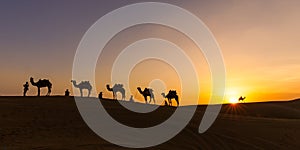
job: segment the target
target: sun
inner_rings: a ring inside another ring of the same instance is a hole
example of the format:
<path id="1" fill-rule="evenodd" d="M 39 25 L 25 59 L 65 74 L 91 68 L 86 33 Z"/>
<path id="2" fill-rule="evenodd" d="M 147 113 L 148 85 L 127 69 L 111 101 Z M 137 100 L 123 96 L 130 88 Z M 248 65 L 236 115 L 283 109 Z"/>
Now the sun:
<path id="1" fill-rule="evenodd" d="M 239 93 L 237 89 L 228 89 L 226 92 L 226 97 L 229 103 L 234 104 L 238 103 L 238 97 Z"/>
<path id="2" fill-rule="evenodd" d="M 231 104 L 235 104 L 238 103 L 238 99 L 235 97 L 231 97 L 229 100 L 229 101 Z"/>

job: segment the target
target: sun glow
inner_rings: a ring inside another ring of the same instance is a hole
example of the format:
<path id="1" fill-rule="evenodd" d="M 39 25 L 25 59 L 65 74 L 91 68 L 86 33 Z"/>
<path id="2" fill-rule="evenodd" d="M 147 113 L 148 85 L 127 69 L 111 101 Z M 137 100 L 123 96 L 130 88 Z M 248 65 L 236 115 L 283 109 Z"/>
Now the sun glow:
<path id="1" fill-rule="evenodd" d="M 235 97 L 231 97 L 229 100 L 229 101 L 231 104 L 235 104 L 238 103 L 238 99 Z"/>
<path id="2" fill-rule="evenodd" d="M 227 90 L 226 94 L 225 98 L 226 97 L 228 103 L 235 104 L 239 102 L 238 100 L 239 96 L 239 94 L 238 90 L 232 89 L 228 89 L 230 90 Z"/>

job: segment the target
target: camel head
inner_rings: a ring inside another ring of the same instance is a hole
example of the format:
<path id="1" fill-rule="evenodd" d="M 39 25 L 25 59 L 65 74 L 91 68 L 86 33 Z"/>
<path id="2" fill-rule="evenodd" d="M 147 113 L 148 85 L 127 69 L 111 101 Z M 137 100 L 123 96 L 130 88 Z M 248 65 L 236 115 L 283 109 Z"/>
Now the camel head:
<path id="1" fill-rule="evenodd" d="M 76 84 L 76 80 L 72 80 L 70 81 L 74 84 L 72 85 L 77 88 L 79 86 Z"/>
<path id="2" fill-rule="evenodd" d="M 165 93 L 161 93 L 161 94 L 165 99 L 166 97 Z"/>
<path id="3" fill-rule="evenodd" d="M 30 83 L 35 86 L 37 83 L 35 83 L 33 77 L 30 77 Z"/>
<path id="4" fill-rule="evenodd" d="M 137 87 L 137 89 L 142 95 L 143 93 L 143 92 L 140 87 Z"/>
<path id="5" fill-rule="evenodd" d="M 106 87 L 108 91 L 113 91 L 113 89 L 109 87 L 111 86 L 108 84 L 107 83 Z"/>

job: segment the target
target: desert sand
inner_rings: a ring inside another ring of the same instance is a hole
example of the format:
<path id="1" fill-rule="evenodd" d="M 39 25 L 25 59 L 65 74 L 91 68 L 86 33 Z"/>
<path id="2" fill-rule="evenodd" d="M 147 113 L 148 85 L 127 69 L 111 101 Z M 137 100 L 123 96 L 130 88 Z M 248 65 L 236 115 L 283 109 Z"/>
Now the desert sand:
<path id="1" fill-rule="evenodd" d="M 295 100 L 291 101 L 254 103 L 224 104 L 220 114 L 215 122 L 209 130 L 203 134 L 198 134 L 198 127 L 206 107 L 202 105 L 197 107 L 197 111 L 190 123 L 176 136 L 169 141 L 155 147 L 151 147 L 146 149 L 237 149 L 300 149 L 300 100 Z M 78 111 L 73 97 L 67 97 L 53 96 L 51 97 L 0 97 L 0 149 L 37 149 L 39 150 L 48 149 L 52 150 L 59 149 L 71 150 L 82 149 L 92 150 L 97 149 L 128 149 L 110 143 L 104 140 L 91 131 L 87 125 L 85 124 Z M 147 127 L 155 125 L 168 118 L 175 111 L 176 107 L 160 107 L 156 111 L 142 115 L 136 115 L 122 107 L 119 103 L 113 100 L 103 100 L 102 102 L 111 115 L 120 122 L 131 126 L 140 127 Z"/>

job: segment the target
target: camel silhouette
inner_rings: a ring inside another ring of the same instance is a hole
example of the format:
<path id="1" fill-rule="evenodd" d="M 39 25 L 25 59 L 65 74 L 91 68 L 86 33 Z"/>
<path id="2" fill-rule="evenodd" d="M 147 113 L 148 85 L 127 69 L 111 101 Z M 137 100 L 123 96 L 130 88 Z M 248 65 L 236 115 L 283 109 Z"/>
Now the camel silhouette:
<path id="1" fill-rule="evenodd" d="M 140 94 L 142 94 L 145 100 L 146 105 L 147 103 L 147 98 L 149 95 L 150 99 L 149 103 L 151 103 L 152 98 L 155 105 L 155 100 L 153 92 L 154 91 L 150 88 L 145 88 L 143 92 L 140 87 L 137 87 L 137 91 L 138 90 Z"/>
<path id="2" fill-rule="evenodd" d="M 178 96 L 176 90 L 169 90 L 168 94 L 166 96 L 165 93 L 161 93 L 161 94 L 163 97 L 168 99 L 169 105 L 170 106 L 172 106 L 172 99 L 175 99 L 177 103 L 177 106 L 179 106 L 179 101 Z"/>
<path id="3" fill-rule="evenodd" d="M 50 96 L 52 85 L 52 84 L 49 80 L 45 79 L 41 80 L 40 78 L 38 81 L 39 82 L 34 82 L 34 80 L 31 76 L 30 81 L 32 85 L 37 87 L 38 89 L 38 95 L 36 96 L 40 96 L 40 88 L 46 87 L 48 88 L 48 92 L 47 92 L 46 96 Z"/>
<path id="4" fill-rule="evenodd" d="M 86 97 L 89 97 L 92 89 L 91 83 L 90 85 L 89 81 L 81 81 L 78 85 L 75 80 L 71 80 L 71 82 L 72 82 L 74 87 L 77 88 L 79 88 L 81 96 L 82 98 L 83 96 L 83 89 L 87 89 L 88 91 L 88 96 Z"/>
<path id="5" fill-rule="evenodd" d="M 123 88 L 123 84 L 115 84 L 111 89 L 109 84 L 108 83 L 106 86 L 107 90 L 112 92 L 113 94 L 113 99 L 117 99 L 117 97 L 116 93 L 119 92 L 122 94 L 122 100 L 125 100 L 125 89 Z"/>
<path id="6" fill-rule="evenodd" d="M 243 101 L 241 102 L 245 101 L 243 100 L 247 98 L 245 97 L 240 96 L 241 97 L 237 100 L 239 101 Z"/>

